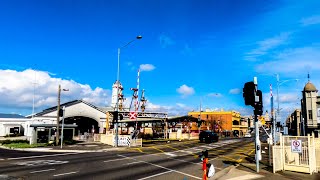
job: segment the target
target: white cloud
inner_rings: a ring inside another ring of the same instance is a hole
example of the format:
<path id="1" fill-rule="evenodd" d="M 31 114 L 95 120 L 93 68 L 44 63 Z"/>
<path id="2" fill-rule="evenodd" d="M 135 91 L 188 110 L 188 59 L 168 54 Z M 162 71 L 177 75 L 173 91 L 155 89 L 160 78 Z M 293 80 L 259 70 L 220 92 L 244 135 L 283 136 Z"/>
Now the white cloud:
<path id="1" fill-rule="evenodd" d="M 151 71 L 155 69 L 155 66 L 151 64 L 141 64 L 140 66 L 140 70 L 143 71 Z"/>
<path id="2" fill-rule="evenodd" d="M 188 86 L 184 84 L 185 85 L 180 86 L 177 90 L 177 92 L 184 96 L 184 97 L 186 96 L 193 95 L 195 92 L 194 88 Z"/>
<path id="3" fill-rule="evenodd" d="M 240 94 L 241 93 L 241 89 L 237 88 L 233 89 L 230 89 L 229 93 L 232 94 Z"/>
<path id="4" fill-rule="evenodd" d="M 163 34 L 159 36 L 159 41 L 162 48 L 165 48 L 171 45 L 175 44 L 176 43 L 172 40 L 173 39 L 168 36 Z"/>
<path id="5" fill-rule="evenodd" d="M 280 35 L 267 39 L 264 40 L 257 43 L 258 44 L 258 48 L 254 49 L 246 54 L 245 58 L 246 60 L 255 61 L 260 56 L 262 56 L 268 53 L 268 51 L 273 49 L 277 47 L 286 43 L 291 33 L 285 32 L 286 33 L 281 33 Z"/>
<path id="6" fill-rule="evenodd" d="M 217 98 L 224 96 L 220 93 L 210 93 L 206 96 L 213 97 L 219 97 Z"/>
<path id="7" fill-rule="evenodd" d="M 278 54 L 273 58 L 276 60 L 267 62 L 257 65 L 255 69 L 256 69 L 257 72 L 265 72 L 267 71 L 280 73 L 278 72 L 287 73 L 305 73 L 309 71 L 310 69 L 315 70 L 320 70 L 320 66 L 319 62 L 320 56 L 320 46 L 310 46 L 312 47 L 307 47 L 291 49 L 288 49 Z"/>
<path id="8" fill-rule="evenodd" d="M 66 80 L 58 78 L 52 78 L 48 72 L 40 71 L 36 71 L 28 69 L 23 71 L 9 70 L 0 70 L 0 106 L 5 107 L 9 109 L 32 109 L 33 99 L 33 94 L 35 94 L 35 108 L 39 111 L 45 108 L 57 105 L 57 97 L 58 85 L 61 84 L 61 89 L 69 89 L 69 91 L 61 91 L 61 103 L 77 99 L 82 99 L 98 106 L 107 106 L 110 102 L 110 90 L 100 88 L 100 87 L 93 89 L 87 84 L 81 84 L 76 82 L 72 80 Z M 34 89 L 34 82 L 36 82 Z"/>
<path id="9" fill-rule="evenodd" d="M 316 15 L 309 17 L 305 18 L 304 17 L 301 21 L 302 26 L 307 26 L 311 25 L 320 24 L 320 15 Z"/>
<path id="10" fill-rule="evenodd" d="M 181 103 L 176 103 L 176 105 L 174 106 L 171 105 L 169 106 L 154 104 L 150 102 L 149 101 L 146 105 L 146 111 L 149 112 L 163 112 L 168 113 L 168 116 L 183 116 L 189 114 L 187 113 L 193 110 L 193 108 Z"/>

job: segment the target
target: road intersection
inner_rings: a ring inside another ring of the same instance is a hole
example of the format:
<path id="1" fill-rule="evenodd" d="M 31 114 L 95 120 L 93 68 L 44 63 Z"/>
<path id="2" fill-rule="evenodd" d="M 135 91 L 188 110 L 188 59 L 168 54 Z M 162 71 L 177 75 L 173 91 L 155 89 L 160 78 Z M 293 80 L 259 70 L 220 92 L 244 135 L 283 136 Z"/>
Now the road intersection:
<path id="1" fill-rule="evenodd" d="M 170 143 L 155 144 L 139 148 L 128 148 L 117 151 L 103 152 L 79 153 L 54 153 L 41 154 L 25 152 L 25 154 L 19 152 L 17 157 L 0 156 L 1 159 L 0 164 L 0 174 L 23 179 L 59 179 L 63 178 L 74 179 L 201 179 L 202 176 L 201 163 L 197 156 L 198 153 L 206 149 L 209 150 L 209 162 L 215 165 L 216 171 L 220 171 L 235 163 L 243 161 L 245 157 L 250 155 L 254 147 L 252 143 L 252 139 L 226 139 L 215 143 L 207 144 L 200 143 L 197 141 L 186 141 Z"/>

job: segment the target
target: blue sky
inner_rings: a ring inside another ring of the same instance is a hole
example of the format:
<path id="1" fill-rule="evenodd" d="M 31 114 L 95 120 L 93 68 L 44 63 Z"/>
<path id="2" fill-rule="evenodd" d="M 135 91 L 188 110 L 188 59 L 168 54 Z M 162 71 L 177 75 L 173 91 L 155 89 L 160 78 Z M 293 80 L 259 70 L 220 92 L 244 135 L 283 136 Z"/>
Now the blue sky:
<path id="1" fill-rule="evenodd" d="M 143 64 L 153 68 L 140 72 L 140 87 L 146 90 L 146 96 L 151 107 L 158 108 L 165 107 L 176 112 L 186 112 L 193 109 L 197 110 L 201 98 L 204 106 L 213 109 L 220 108 L 237 110 L 245 114 L 251 113 L 251 109 L 244 106 L 241 91 L 244 83 L 258 76 L 259 88 L 265 93 L 265 105 L 269 110 L 269 84 L 273 84 L 274 93 L 276 80 L 274 74 L 279 72 L 280 80 L 299 79 L 299 82 L 289 81 L 280 87 L 280 95 L 281 106 L 289 110 L 296 107 L 303 87 L 307 80 L 307 72 L 310 72 L 311 81 L 320 89 L 319 72 L 320 44 L 319 40 L 320 20 L 320 1 L 304 1 L 292 0 L 288 1 L 228 0 L 223 1 L 207 0 L 200 1 L 194 0 L 157 0 L 153 1 L 145 0 L 89 1 L 15 1 L 0 1 L 0 70 L 2 70 L 2 96 L 16 95 L 4 92 L 12 82 L 11 91 L 19 87 L 19 92 L 30 92 L 30 87 L 18 86 L 15 80 L 19 73 L 33 73 L 25 70 L 35 69 L 46 77 L 46 84 L 62 82 L 84 85 L 89 90 L 76 94 L 70 90 L 63 100 L 87 98 L 99 106 L 107 106 L 109 100 L 98 100 L 110 98 L 110 89 L 116 78 L 117 62 L 117 49 L 141 34 L 143 38 L 132 43 L 121 51 L 121 66 L 120 79 L 125 87 L 125 95 L 130 96 L 130 87 L 136 87 L 137 68 Z M 49 102 L 47 103 L 38 103 L 36 109 L 40 110 L 55 103 L 55 86 L 49 89 L 44 87 L 37 89 L 36 102 Z M 13 103 L 9 106 L 2 100 L 0 111 L 28 114 L 33 101 L 26 97 L 24 101 L 18 96 L 23 106 Z M 4 70 L 12 70 L 14 74 L 10 73 Z"/>

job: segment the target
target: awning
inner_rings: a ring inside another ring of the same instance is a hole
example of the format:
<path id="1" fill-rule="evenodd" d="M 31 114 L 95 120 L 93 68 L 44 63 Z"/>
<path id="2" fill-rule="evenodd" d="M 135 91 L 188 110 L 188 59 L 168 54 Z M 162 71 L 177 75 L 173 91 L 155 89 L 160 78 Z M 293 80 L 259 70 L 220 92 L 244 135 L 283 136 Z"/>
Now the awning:
<path id="1" fill-rule="evenodd" d="M 57 127 L 57 125 L 53 124 L 31 124 L 30 127 L 41 127 L 50 128 Z M 64 128 L 74 128 L 78 127 L 78 125 L 70 124 L 64 124 Z M 60 123 L 59 127 L 61 128 L 62 126 Z"/>

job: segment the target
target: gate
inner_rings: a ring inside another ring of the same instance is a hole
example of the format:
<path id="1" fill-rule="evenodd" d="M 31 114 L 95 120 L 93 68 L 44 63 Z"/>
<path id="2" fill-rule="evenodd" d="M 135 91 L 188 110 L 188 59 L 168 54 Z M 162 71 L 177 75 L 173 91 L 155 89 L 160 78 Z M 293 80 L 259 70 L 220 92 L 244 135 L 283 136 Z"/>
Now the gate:
<path id="1" fill-rule="evenodd" d="M 274 173 L 278 171 L 282 171 L 283 169 L 283 160 L 282 147 L 280 146 L 274 146 L 272 147 L 273 157 L 273 173 Z"/>
<path id="2" fill-rule="evenodd" d="M 311 135 L 306 136 L 284 136 L 280 135 L 280 144 L 273 147 L 273 171 L 274 173 L 278 171 L 285 170 L 300 172 L 309 173 L 311 174 L 317 171 L 316 166 L 317 160 L 315 159 L 319 156 L 316 156 L 316 140 L 313 133 L 312 137 Z M 292 147 L 293 141 L 299 141 L 299 145 L 298 152 L 293 152 L 294 149 L 291 149 L 295 146 Z M 301 152 L 300 150 L 301 147 Z"/>
<path id="3" fill-rule="evenodd" d="M 320 172 L 320 137 L 318 136 L 319 137 L 314 139 L 315 141 L 314 140 L 315 144 L 315 151 L 316 149 L 315 154 L 317 159 L 316 160 L 316 168 L 317 172 Z"/>

